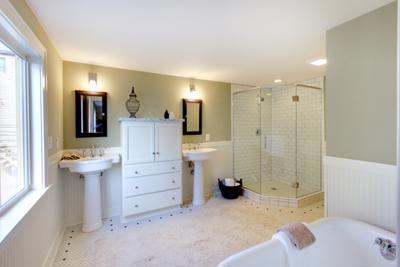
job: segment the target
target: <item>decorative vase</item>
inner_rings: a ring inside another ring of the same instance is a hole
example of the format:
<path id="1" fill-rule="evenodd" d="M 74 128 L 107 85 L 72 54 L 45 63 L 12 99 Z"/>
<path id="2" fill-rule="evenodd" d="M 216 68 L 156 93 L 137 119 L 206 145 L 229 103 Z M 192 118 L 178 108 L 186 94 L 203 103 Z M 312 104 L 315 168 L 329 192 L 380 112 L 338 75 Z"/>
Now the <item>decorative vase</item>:
<path id="1" fill-rule="evenodd" d="M 138 111 L 140 107 L 140 102 L 136 99 L 137 96 L 134 90 L 134 86 L 132 86 L 132 90 L 130 94 L 129 93 L 129 98 L 126 102 L 125 104 L 127 109 L 130 114 L 130 118 L 136 118 L 136 114 Z"/>
<path id="2" fill-rule="evenodd" d="M 164 115 L 164 119 L 169 119 L 169 114 L 168 110 L 165 110 Z"/>

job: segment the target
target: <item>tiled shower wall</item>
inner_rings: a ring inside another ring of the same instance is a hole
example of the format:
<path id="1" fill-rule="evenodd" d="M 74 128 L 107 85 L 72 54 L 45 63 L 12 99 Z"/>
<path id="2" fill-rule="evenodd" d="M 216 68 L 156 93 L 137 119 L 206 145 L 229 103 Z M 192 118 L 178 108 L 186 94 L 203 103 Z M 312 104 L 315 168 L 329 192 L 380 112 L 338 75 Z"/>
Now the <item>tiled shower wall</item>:
<path id="1" fill-rule="evenodd" d="M 286 87 L 276 88 L 272 89 L 272 101 L 270 109 L 272 110 L 272 148 L 270 154 L 263 157 L 267 160 L 271 162 L 271 174 L 266 173 L 262 173 L 262 180 L 268 180 L 270 176 L 274 180 L 286 183 L 290 185 L 295 182 L 299 182 L 299 192 L 308 193 L 319 191 L 321 188 L 321 150 L 323 118 L 322 90 L 309 88 L 298 86 L 296 91 L 296 86 L 288 86 Z M 324 79 L 322 77 L 299 83 L 302 84 L 323 88 Z M 265 113 L 269 114 L 267 102 L 262 111 L 262 117 Z M 295 103 L 291 98 L 295 95 L 299 95 L 299 102 Z M 267 128 L 263 131 L 268 132 L 270 128 L 266 122 Z"/>
<path id="2" fill-rule="evenodd" d="M 270 108 L 272 111 L 272 146 L 271 153 L 267 156 L 271 157 L 271 175 L 263 174 L 266 177 L 270 176 L 273 179 L 290 185 L 295 182 L 296 166 L 296 130 L 295 126 L 296 120 L 296 114 L 295 105 L 292 100 L 292 96 L 295 95 L 295 87 L 286 87 L 282 88 L 272 88 L 272 105 Z"/>
<path id="3" fill-rule="evenodd" d="M 291 86 L 268 89 L 254 90 L 234 95 L 233 99 L 234 121 L 234 168 L 236 177 L 244 178 L 247 183 L 261 182 L 265 184 L 272 180 L 291 185 L 298 180 L 302 195 L 321 190 L 321 148 L 323 119 L 322 90 L 301 87 L 297 87 L 297 93 L 300 101 L 296 103 L 292 101 L 292 96 L 296 95 L 296 86 Z M 299 83 L 323 88 L 324 84 L 323 77 Z M 261 128 L 261 135 L 256 137 L 255 130 Z"/>
<path id="4" fill-rule="evenodd" d="M 260 138 L 255 134 L 260 125 L 259 100 L 258 96 L 259 94 L 259 90 L 252 90 L 245 93 L 236 94 L 233 98 L 234 114 L 233 133 L 235 138 L 234 145 L 234 160 L 235 178 L 243 178 L 245 183 L 256 183 L 260 181 Z"/>

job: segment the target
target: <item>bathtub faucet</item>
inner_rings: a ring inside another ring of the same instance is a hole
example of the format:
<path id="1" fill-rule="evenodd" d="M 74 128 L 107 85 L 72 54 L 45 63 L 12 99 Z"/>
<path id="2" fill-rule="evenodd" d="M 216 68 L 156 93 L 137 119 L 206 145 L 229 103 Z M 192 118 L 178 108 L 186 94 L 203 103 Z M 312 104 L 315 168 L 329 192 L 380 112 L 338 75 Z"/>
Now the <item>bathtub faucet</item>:
<path id="1" fill-rule="evenodd" d="M 377 237 L 374 242 L 374 244 L 379 246 L 381 255 L 386 259 L 388 260 L 392 260 L 392 261 L 396 259 L 396 244 L 390 240 L 389 239 L 385 239 L 378 237 Z"/>

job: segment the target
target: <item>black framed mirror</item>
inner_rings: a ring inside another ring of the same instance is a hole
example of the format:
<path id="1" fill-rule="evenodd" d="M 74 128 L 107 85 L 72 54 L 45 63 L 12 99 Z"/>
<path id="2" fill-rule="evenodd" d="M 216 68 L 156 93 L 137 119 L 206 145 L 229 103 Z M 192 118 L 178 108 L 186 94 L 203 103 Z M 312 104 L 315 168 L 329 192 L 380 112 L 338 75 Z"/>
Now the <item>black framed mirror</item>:
<path id="1" fill-rule="evenodd" d="M 76 123 L 76 138 L 87 137 L 107 137 L 107 92 L 99 92 L 87 91 L 75 90 L 75 101 Z"/>
<path id="2" fill-rule="evenodd" d="M 202 100 L 183 99 L 183 135 L 201 135 L 202 133 Z"/>

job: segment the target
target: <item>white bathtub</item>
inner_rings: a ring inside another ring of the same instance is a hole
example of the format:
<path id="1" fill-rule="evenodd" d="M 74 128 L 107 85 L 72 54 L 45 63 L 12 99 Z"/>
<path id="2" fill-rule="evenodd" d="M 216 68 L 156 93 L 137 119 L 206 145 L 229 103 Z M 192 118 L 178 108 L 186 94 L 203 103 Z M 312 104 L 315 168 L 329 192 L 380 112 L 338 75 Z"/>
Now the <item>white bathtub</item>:
<path id="1" fill-rule="evenodd" d="M 385 259 L 381 254 L 378 246 L 373 244 L 376 237 L 382 237 L 395 242 L 395 234 L 359 221 L 341 218 L 325 218 L 308 225 L 316 238 L 316 242 L 312 245 L 301 250 L 297 250 L 287 243 L 283 244 L 281 240 L 274 238 L 268 241 L 229 257 L 217 266 L 219 267 L 387 267 L 394 267 L 396 263 Z"/>

